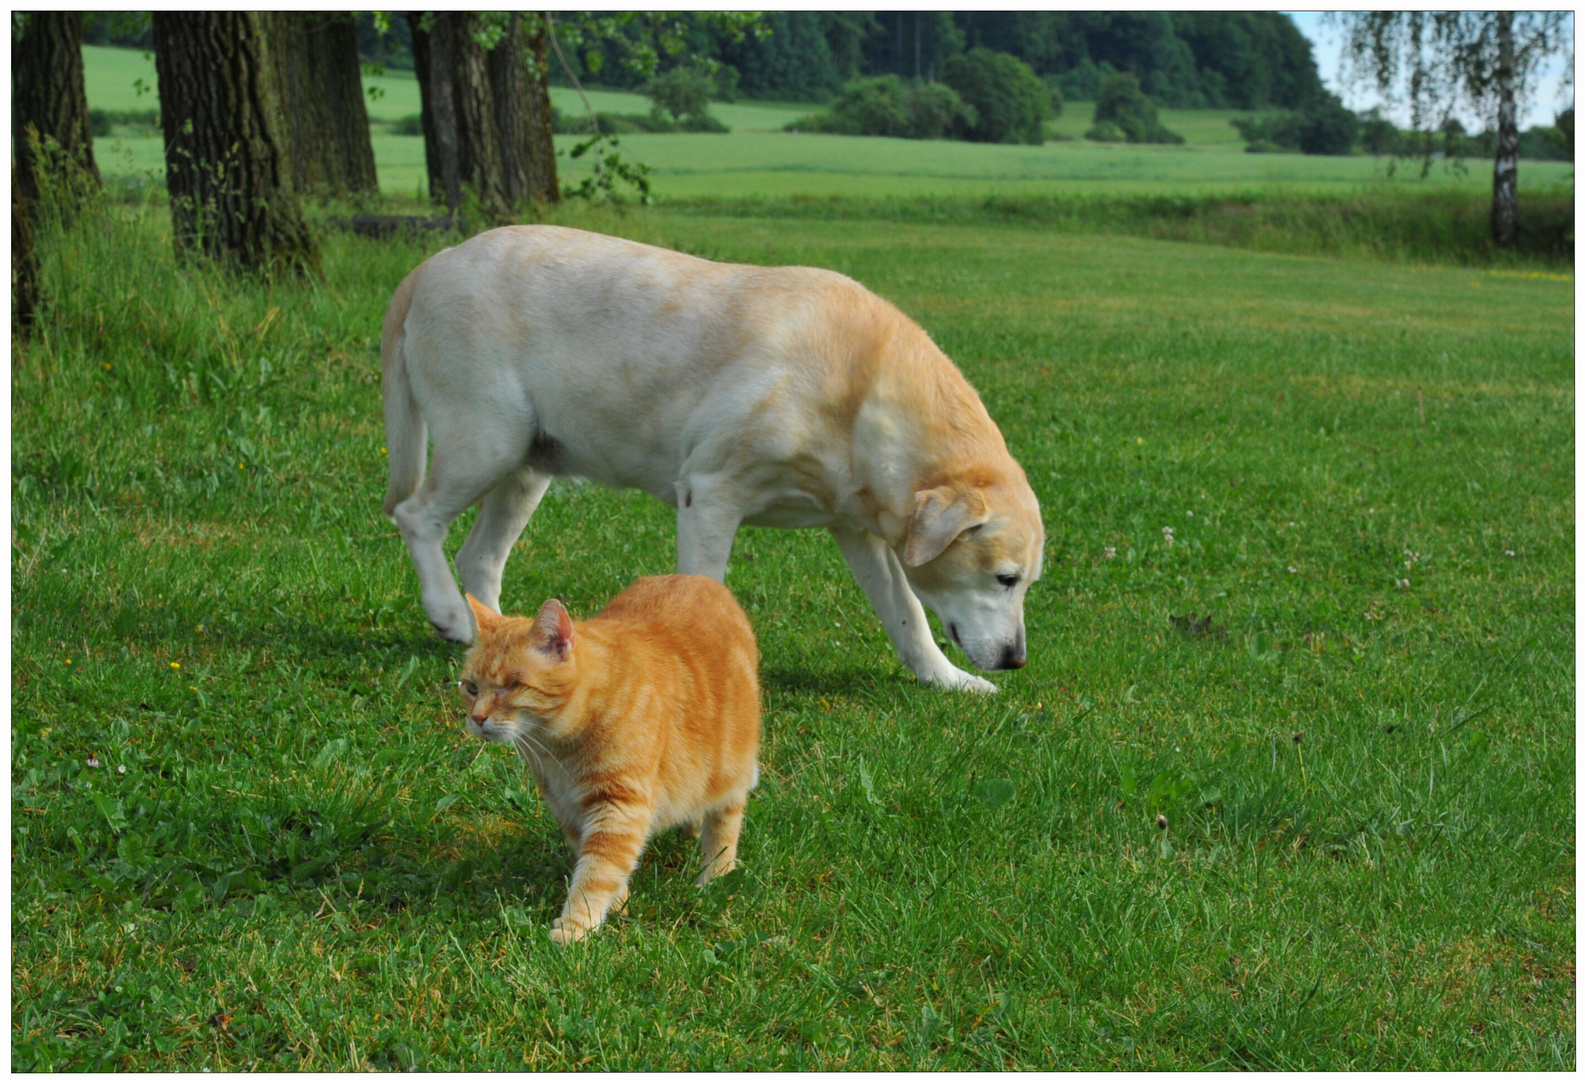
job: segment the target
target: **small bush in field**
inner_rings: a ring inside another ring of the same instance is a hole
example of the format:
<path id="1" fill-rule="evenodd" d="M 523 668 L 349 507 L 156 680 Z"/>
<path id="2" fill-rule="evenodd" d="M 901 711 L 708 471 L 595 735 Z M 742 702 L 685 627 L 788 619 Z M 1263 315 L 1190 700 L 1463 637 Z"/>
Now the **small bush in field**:
<path id="1" fill-rule="evenodd" d="M 1094 141 L 1116 141 L 1105 138 L 1096 138 L 1097 133 L 1105 132 L 1101 125 L 1107 121 L 1120 130 L 1127 142 L 1180 144 L 1184 141 L 1182 136 L 1165 128 L 1159 121 L 1156 104 L 1142 91 L 1137 77 L 1132 72 L 1121 72 L 1106 77 L 1101 84 L 1094 115 L 1094 125 L 1085 137 Z"/>
<path id="2" fill-rule="evenodd" d="M 1305 104 L 1299 111 L 1236 119 L 1230 122 L 1248 142 L 1247 152 L 1299 151 L 1309 155 L 1347 156 L 1361 136 L 1362 126 L 1359 117 L 1344 106 L 1336 95 L 1326 94 Z M 1367 150 L 1372 153 L 1396 152 L 1404 145 L 1400 134 L 1390 121 L 1380 118 L 1379 113 L 1367 118 L 1364 129 Z"/>
<path id="3" fill-rule="evenodd" d="M 659 117 L 669 117 L 672 123 L 680 126 L 689 118 L 697 124 L 709 115 L 709 103 L 716 84 L 710 73 L 696 65 L 683 65 L 654 77 L 643 87 L 644 93 L 652 100 L 654 114 Z M 688 130 L 718 130 L 707 126 Z"/>
<path id="4" fill-rule="evenodd" d="M 1009 54 L 978 47 L 947 62 L 942 77 L 976 113 L 976 120 L 967 133 L 972 141 L 987 142 L 1041 144 L 1044 140 L 1043 122 L 1050 117 L 1052 110 L 1052 92 L 1021 60 Z"/>
<path id="5" fill-rule="evenodd" d="M 411 114 L 400 118 L 392 124 L 392 133 L 401 136 L 419 136 L 423 135 L 421 114 Z"/>
<path id="6" fill-rule="evenodd" d="M 792 129 L 836 134 L 880 136 L 919 139 L 960 138 L 976 121 L 976 113 L 949 87 L 942 84 L 920 84 L 911 86 L 895 74 L 851 80 L 827 112 L 803 118 L 788 126 Z"/>

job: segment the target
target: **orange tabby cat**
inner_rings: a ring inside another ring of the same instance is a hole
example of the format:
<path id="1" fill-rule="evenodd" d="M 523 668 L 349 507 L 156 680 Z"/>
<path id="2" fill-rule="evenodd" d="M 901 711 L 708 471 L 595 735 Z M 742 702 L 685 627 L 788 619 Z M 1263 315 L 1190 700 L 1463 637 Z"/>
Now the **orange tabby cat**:
<path id="1" fill-rule="evenodd" d="M 574 623 L 558 600 L 547 600 L 535 619 L 502 617 L 468 595 L 478 632 L 459 685 L 470 712 L 466 730 L 489 741 L 515 745 L 525 758 L 576 859 L 567 900 L 550 936 L 561 944 L 581 939 L 626 901 L 628 882 L 648 837 L 680 825 L 699 837 L 703 864 L 697 885 L 733 869 L 747 796 L 758 780 L 756 757 L 760 731 L 757 645 L 748 620 L 728 589 L 704 576 L 641 577 L 591 620 Z"/>

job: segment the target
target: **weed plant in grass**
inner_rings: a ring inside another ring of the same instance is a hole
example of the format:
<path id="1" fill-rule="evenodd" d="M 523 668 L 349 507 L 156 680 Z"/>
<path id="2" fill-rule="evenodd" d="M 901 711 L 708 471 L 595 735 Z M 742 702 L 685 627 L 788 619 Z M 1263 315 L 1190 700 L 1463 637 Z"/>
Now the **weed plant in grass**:
<path id="1" fill-rule="evenodd" d="M 547 940 L 568 869 L 559 832 L 511 753 L 467 740 L 452 685 L 462 653 L 429 633 L 403 544 L 378 512 L 385 481 L 376 341 L 389 291 L 426 252 L 447 242 L 324 237 L 324 283 L 264 285 L 172 263 L 167 217 L 160 206 L 111 209 L 43 242 L 45 311 L 13 365 L 13 1069 L 1574 1068 L 1573 284 L 1554 275 L 1346 263 L 987 222 L 948 225 L 567 210 L 559 220 L 736 261 L 825 265 L 857 277 L 921 321 L 976 384 L 1041 498 L 1051 539 L 1027 608 L 1030 663 L 990 698 L 937 694 L 909 680 L 826 536 L 761 530 L 740 533 L 728 579 L 760 634 L 766 702 L 761 785 L 750 803 L 741 872 L 696 892 L 685 838 L 662 837 L 644 862 L 629 910 L 579 950 Z M 673 566 L 672 514 L 641 495 L 558 481 L 520 543 L 502 603 L 521 612 L 556 594 L 587 616 L 636 576 Z"/>

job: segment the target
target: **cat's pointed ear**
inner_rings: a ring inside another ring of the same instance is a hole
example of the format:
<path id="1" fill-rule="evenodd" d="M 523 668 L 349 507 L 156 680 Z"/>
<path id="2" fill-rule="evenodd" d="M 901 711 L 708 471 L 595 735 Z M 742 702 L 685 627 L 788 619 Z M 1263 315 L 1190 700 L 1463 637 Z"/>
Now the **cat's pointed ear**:
<path id="1" fill-rule="evenodd" d="M 465 594 L 466 600 L 473 614 L 477 628 L 482 630 L 492 626 L 501 620 L 501 616 L 470 594 Z"/>
<path id="2" fill-rule="evenodd" d="M 964 531 L 984 523 L 989 516 L 979 491 L 972 488 L 964 490 L 944 486 L 916 492 L 915 507 L 909 526 L 902 559 L 906 566 L 917 567 L 936 558 Z"/>
<path id="3" fill-rule="evenodd" d="M 534 632 L 539 650 L 564 661 L 573 647 L 573 627 L 569 614 L 559 601 L 553 598 L 546 601 L 540 610 L 534 625 Z"/>

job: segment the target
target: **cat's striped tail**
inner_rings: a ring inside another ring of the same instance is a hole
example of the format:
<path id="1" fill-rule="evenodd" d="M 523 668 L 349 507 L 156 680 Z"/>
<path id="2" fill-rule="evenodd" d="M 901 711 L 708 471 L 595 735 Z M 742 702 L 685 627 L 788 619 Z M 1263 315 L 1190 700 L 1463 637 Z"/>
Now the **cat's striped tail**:
<path id="1" fill-rule="evenodd" d="M 416 491 L 424 478 L 427 443 L 427 427 L 412 394 L 404 351 L 406 320 L 420 267 L 415 269 L 398 287 L 387 310 L 382 331 L 382 391 L 389 465 L 389 482 L 383 510 L 386 517 L 393 519 L 396 507 Z"/>

